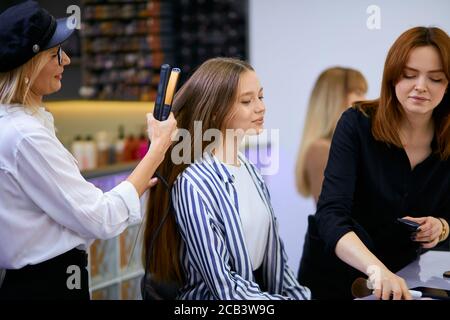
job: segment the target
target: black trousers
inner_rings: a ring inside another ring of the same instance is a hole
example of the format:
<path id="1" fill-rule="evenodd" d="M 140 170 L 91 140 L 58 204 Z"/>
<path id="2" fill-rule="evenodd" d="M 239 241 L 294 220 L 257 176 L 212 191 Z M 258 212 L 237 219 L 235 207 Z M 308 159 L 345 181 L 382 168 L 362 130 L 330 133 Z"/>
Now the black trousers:
<path id="1" fill-rule="evenodd" d="M 351 287 L 354 280 L 359 277 L 365 277 L 364 274 L 350 267 L 336 256 L 326 253 L 325 248 L 325 244 L 319 236 L 314 216 L 308 216 L 308 229 L 306 235 L 301 259 L 297 279 L 300 284 L 308 287 L 311 291 L 312 299 L 316 300 L 352 300 L 353 298 L 351 291 Z"/>
<path id="2" fill-rule="evenodd" d="M 78 249 L 73 249 L 52 259 L 51 259 L 35 265 L 28 265 L 20 269 L 12 270 L 6 270 L 6 274 L 2 285 L 0 288 L 0 300 L 77 300 L 90 300 L 88 283 L 87 258 L 86 252 Z"/>

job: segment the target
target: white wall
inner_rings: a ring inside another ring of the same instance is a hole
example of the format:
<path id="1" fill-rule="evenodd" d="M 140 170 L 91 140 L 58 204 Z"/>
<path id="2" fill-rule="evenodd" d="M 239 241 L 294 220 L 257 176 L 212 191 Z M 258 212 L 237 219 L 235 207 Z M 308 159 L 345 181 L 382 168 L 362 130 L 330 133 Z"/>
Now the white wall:
<path id="1" fill-rule="evenodd" d="M 301 255 L 306 227 L 306 216 L 315 212 L 312 200 L 304 199 L 296 194 L 294 182 L 294 164 L 304 120 L 308 98 L 314 82 L 320 72 L 329 66 L 340 65 L 356 68 L 363 72 L 369 83 L 368 98 L 376 98 L 379 94 L 382 71 L 386 54 L 393 41 L 404 31 L 411 27 L 419 25 L 438 26 L 450 32 L 450 0 L 342 0 L 338 1 L 324 0 L 307 1 L 303 0 L 250 0 L 250 60 L 257 72 L 264 88 L 264 93 L 267 109 L 266 128 L 280 128 L 280 171 L 268 179 L 274 208 L 278 218 L 282 235 L 289 258 L 289 264 L 296 273 Z M 377 5 L 380 9 L 381 25 L 379 30 L 368 30 L 366 22 L 370 15 L 366 11 L 370 5 Z"/>

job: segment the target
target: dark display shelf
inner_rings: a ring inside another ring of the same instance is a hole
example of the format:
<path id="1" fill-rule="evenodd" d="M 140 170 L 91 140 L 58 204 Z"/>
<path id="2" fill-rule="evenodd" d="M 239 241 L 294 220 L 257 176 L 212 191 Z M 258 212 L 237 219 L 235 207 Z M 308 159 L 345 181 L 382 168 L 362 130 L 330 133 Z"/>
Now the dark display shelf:
<path id="1" fill-rule="evenodd" d="M 171 38 L 173 32 L 173 22 L 171 17 L 172 7 L 171 1 L 90 1 L 83 1 L 83 16 L 82 39 L 83 91 L 85 98 L 108 100 L 140 100 L 149 101 L 154 100 L 156 94 L 157 78 L 160 66 L 164 62 L 173 63 L 173 42 Z M 167 45 L 167 37 L 171 43 Z"/>
<path id="2" fill-rule="evenodd" d="M 218 56 L 225 56 L 247 59 L 248 18 L 248 1 L 226 0 L 217 0 L 211 1 L 199 0 L 117 1 L 100 1 L 84 0 L 83 5 L 82 45 L 83 91 L 84 97 L 92 99 L 135 100 L 153 100 L 156 94 L 160 67 L 165 62 L 182 69 L 182 84 L 195 68 L 207 59 Z"/>

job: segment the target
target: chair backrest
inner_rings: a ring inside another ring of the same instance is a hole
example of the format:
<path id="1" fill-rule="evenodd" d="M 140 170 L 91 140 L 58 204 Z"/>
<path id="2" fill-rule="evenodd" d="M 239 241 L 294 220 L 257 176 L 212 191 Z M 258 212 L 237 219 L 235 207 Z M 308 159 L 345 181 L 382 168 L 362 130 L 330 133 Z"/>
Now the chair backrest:
<path id="1" fill-rule="evenodd" d="M 157 282 L 152 278 L 151 274 L 147 274 L 147 280 L 145 274 L 141 280 L 141 292 L 143 300 L 175 300 L 177 296 L 180 287 L 177 283 L 171 282 Z"/>
<path id="2" fill-rule="evenodd" d="M 6 270 L 4 269 L 0 269 L 0 289 L 4 280 L 4 278 L 6 274 Z"/>

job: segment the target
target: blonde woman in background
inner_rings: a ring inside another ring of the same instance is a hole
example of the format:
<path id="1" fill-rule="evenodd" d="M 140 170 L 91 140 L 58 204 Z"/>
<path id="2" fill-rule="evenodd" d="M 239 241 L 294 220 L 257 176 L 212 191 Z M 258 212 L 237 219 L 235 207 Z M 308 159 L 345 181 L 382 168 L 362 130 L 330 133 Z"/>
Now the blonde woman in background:
<path id="1" fill-rule="evenodd" d="M 358 71 L 350 68 L 334 67 L 322 71 L 315 84 L 309 102 L 308 111 L 303 133 L 301 144 L 296 163 L 296 182 L 297 188 L 300 194 L 306 197 L 313 196 L 316 203 L 320 194 L 324 171 L 327 161 L 333 133 L 337 122 L 343 111 L 355 102 L 365 99 L 365 95 L 368 87 L 367 82 L 363 75 Z"/>

